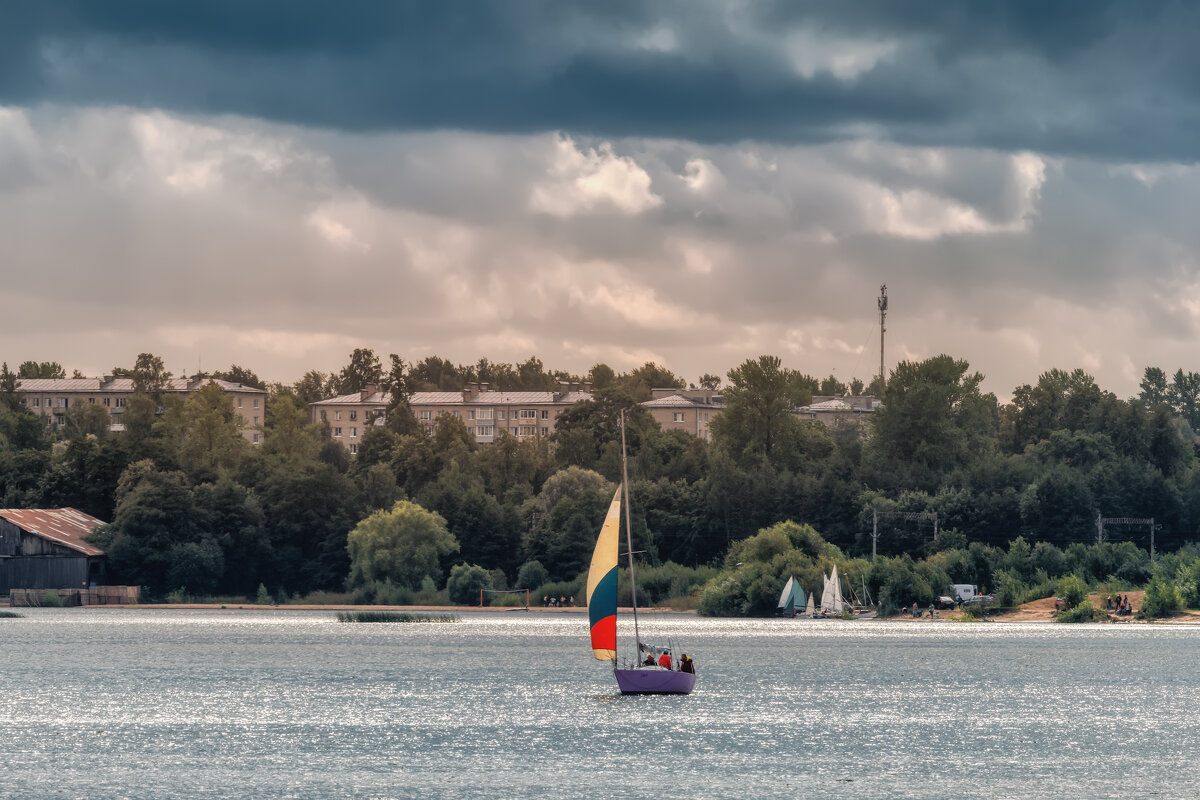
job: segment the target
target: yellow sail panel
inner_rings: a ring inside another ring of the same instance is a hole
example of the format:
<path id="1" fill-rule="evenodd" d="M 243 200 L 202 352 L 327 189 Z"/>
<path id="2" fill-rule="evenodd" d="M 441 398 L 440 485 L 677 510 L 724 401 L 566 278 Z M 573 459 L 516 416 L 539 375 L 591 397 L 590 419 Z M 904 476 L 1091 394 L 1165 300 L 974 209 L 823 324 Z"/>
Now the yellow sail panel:
<path id="1" fill-rule="evenodd" d="M 602 660 L 615 660 L 616 654 L 617 567 L 619 542 L 620 492 L 619 487 L 611 503 L 596 543 L 588 575 L 586 596 L 591 632 L 591 642 L 595 658 Z"/>

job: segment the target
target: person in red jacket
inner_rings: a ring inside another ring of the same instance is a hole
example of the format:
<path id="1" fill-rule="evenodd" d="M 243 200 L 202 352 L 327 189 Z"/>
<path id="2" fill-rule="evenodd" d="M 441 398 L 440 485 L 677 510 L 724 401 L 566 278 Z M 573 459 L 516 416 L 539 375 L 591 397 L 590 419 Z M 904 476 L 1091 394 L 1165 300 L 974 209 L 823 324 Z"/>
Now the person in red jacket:
<path id="1" fill-rule="evenodd" d="M 672 668 L 672 662 L 669 650 L 665 650 L 660 657 L 658 662 L 659 666 L 664 667 L 668 670 Z"/>

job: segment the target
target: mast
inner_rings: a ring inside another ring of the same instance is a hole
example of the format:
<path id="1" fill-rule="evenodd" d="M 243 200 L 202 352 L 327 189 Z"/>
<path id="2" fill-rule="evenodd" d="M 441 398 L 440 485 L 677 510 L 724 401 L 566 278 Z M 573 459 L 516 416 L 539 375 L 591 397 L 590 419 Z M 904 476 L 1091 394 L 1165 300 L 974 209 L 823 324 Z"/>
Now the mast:
<path id="1" fill-rule="evenodd" d="M 625 427 L 625 410 L 622 409 L 620 418 L 622 453 L 622 486 L 624 497 L 624 505 L 630 578 L 631 582 L 631 592 L 636 645 L 635 656 L 635 662 L 640 666 L 642 660 L 640 634 L 638 626 L 636 592 L 636 579 L 634 569 L 633 550 L 631 534 L 631 523 L 629 499 L 629 483 L 628 478 Z"/>

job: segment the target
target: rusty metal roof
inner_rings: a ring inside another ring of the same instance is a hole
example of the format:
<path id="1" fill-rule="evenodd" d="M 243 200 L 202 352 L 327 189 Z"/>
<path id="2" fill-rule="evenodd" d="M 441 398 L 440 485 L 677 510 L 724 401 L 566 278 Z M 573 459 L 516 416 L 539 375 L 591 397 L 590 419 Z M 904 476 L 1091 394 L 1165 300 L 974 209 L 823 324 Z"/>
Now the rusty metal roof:
<path id="1" fill-rule="evenodd" d="M 97 527 L 106 523 L 101 520 L 70 507 L 55 509 L 0 509 L 0 517 L 25 531 L 91 556 L 104 555 L 104 551 L 84 541 L 84 537 Z"/>

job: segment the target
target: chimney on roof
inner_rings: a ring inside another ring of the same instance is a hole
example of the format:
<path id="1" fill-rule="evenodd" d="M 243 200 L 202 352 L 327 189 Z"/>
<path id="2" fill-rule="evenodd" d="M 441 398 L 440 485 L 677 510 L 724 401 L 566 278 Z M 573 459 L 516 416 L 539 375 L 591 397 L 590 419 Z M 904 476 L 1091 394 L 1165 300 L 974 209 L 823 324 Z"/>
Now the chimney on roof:
<path id="1" fill-rule="evenodd" d="M 376 384 L 366 384 L 360 394 L 360 402 L 364 402 L 372 395 L 379 391 L 379 386 Z"/>

